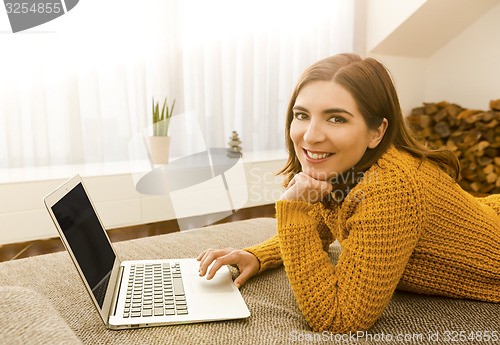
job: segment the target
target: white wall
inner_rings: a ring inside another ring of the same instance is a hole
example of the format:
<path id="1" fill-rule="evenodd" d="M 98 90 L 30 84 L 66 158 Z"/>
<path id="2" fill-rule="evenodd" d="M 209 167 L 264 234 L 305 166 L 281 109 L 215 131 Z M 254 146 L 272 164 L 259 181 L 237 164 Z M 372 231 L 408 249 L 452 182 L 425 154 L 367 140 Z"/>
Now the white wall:
<path id="1" fill-rule="evenodd" d="M 367 51 L 371 51 L 373 49 L 399 26 L 412 14 L 428 0 L 366 0 L 366 14 L 367 28 L 366 39 Z"/>
<path id="2" fill-rule="evenodd" d="M 500 37 L 500 1 L 494 1 L 488 0 L 489 5 L 485 6 L 486 0 L 478 11 L 487 11 L 477 18 L 477 13 L 470 16 L 471 23 L 427 57 L 406 56 L 375 53 L 370 50 L 378 44 L 372 31 L 379 32 L 377 39 L 384 40 L 385 36 L 392 35 L 387 30 L 392 27 L 396 30 L 405 25 L 400 25 L 394 28 L 394 23 L 402 23 L 411 16 L 411 12 L 419 9 L 417 0 L 408 2 L 395 0 L 382 0 L 378 8 L 379 0 L 367 0 L 367 34 L 366 55 L 372 56 L 382 61 L 392 73 L 400 99 L 404 115 L 409 114 L 412 108 L 421 106 L 423 102 L 439 102 L 444 100 L 455 103 L 467 108 L 488 109 L 490 99 L 500 99 L 500 46 L 498 37 Z M 383 11 L 397 5 L 394 12 L 384 12 L 388 22 L 384 22 Z M 443 18 L 443 25 L 446 25 L 447 18 Z M 469 5 L 478 2 L 470 0 Z M 373 40 L 368 43 L 370 34 Z M 393 15 L 399 17 L 390 19 Z M 424 20 L 420 25 L 426 25 Z M 396 47 L 391 47 L 391 53 Z M 440 0 L 431 0 L 435 2 Z"/>
<path id="3" fill-rule="evenodd" d="M 465 108 L 488 109 L 490 100 L 500 98 L 500 3 L 457 36 L 428 59 L 426 69 L 424 100 L 429 101 L 440 101 L 445 100 L 457 103 Z"/>
<path id="4" fill-rule="evenodd" d="M 369 54 L 372 56 L 382 62 L 389 70 L 393 78 L 400 102 L 403 113 L 405 116 L 409 114 L 413 108 L 421 105 L 425 98 L 425 78 L 427 62 L 426 59 L 407 57 L 393 56 L 389 55 Z"/>
<path id="5" fill-rule="evenodd" d="M 373 53 L 372 51 L 404 22 L 428 0 L 411 0 L 407 1 L 393 0 L 365 0 L 366 32 L 366 50 L 364 54 L 376 58 L 387 66 L 392 75 L 402 108 L 403 114 L 408 114 L 415 105 L 421 104 L 424 98 L 426 60 L 414 57 L 406 57 L 384 54 Z"/>

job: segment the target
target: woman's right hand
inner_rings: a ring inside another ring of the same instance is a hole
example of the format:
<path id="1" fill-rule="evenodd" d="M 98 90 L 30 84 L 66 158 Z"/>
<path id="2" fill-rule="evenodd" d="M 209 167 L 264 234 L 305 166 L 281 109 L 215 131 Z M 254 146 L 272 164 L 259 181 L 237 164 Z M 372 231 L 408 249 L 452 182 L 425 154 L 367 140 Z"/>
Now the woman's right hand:
<path id="1" fill-rule="evenodd" d="M 207 280 L 212 279 L 216 272 L 224 265 L 237 265 L 240 272 L 239 276 L 234 281 L 235 286 L 239 288 L 241 286 L 251 277 L 257 274 L 259 270 L 259 260 L 252 254 L 242 250 L 235 250 L 233 247 L 219 250 L 208 249 L 204 251 L 198 256 L 197 260 L 200 261 L 199 274 L 201 276 L 206 276 Z M 207 275 L 207 270 L 213 262 L 213 264 Z"/>
<path id="2" fill-rule="evenodd" d="M 319 180 L 310 176 L 303 172 L 300 172 L 294 176 L 287 186 L 285 191 L 282 195 L 280 200 L 297 201 L 304 201 L 313 204 L 319 202 L 332 192 L 333 188 L 332 184 L 323 180 Z"/>

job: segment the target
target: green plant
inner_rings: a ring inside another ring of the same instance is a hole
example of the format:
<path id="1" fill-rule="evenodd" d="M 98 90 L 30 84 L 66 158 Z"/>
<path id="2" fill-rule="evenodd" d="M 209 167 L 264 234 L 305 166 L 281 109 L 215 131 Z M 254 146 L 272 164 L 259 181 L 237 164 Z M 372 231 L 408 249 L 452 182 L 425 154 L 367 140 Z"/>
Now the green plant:
<path id="1" fill-rule="evenodd" d="M 167 103 L 167 99 L 166 97 L 160 114 L 159 104 L 157 101 L 156 104 L 153 97 L 153 104 L 152 108 L 153 114 L 153 136 L 168 136 L 168 129 L 171 116 L 172 118 L 173 111 L 175 104 L 175 98 L 170 109 Z"/>

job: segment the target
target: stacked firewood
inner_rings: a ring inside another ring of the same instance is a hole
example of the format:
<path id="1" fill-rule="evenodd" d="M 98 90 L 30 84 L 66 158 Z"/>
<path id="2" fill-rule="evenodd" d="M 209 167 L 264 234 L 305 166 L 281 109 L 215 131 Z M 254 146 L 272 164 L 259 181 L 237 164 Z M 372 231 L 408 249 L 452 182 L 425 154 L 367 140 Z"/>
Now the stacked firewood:
<path id="1" fill-rule="evenodd" d="M 500 193 L 500 100 L 491 100 L 489 111 L 465 109 L 458 105 L 446 102 L 434 103 L 426 103 L 421 107 L 414 108 L 407 118 L 408 124 L 417 134 L 424 141 L 432 148 L 446 148 L 454 152 L 459 159 L 461 167 L 461 178 L 459 183 L 465 190 L 475 193 Z"/>

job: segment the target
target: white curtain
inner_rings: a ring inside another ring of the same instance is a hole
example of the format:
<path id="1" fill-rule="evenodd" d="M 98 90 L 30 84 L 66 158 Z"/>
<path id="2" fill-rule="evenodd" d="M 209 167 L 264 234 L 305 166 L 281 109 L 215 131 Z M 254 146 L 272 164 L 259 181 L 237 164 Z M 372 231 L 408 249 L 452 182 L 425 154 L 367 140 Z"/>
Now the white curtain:
<path id="1" fill-rule="evenodd" d="M 7 18 L 0 18 L 0 130 L 0 169 L 120 161 L 128 159 L 127 144 L 131 137 L 150 124 L 151 97 L 176 99 L 175 113 L 196 112 L 207 147 L 225 147 L 233 130 L 239 131 L 244 151 L 284 148 L 284 129 L 285 111 L 289 96 L 300 73 L 311 63 L 325 56 L 353 49 L 353 0 L 276 1 L 158 0 L 131 1 L 127 0 L 84 0 L 61 18 L 22 33 L 10 34 Z"/>

